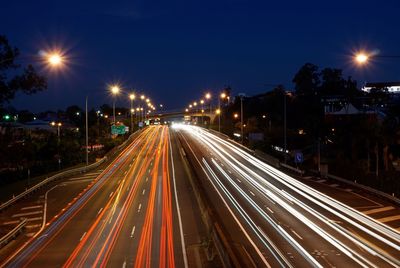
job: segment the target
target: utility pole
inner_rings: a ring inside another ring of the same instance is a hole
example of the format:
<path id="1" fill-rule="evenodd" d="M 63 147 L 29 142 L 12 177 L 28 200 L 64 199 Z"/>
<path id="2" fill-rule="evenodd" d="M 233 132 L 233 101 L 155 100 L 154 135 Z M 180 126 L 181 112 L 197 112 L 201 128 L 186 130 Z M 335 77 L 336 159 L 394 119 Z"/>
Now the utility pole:
<path id="1" fill-rule="evenodd" d="M 86 118 L 85 117 L 86 125 L 86 165 L 87 167 L 89 162 L 88 157 L 88 149 L 89 151 L 88 144 L 88 96 L 86 96 L 86 100 L 85 104 L 86 114 L 85 112 Z M 114 115 L 115 117 L 115 112 Z M 115 121 L 115 118 L 114 119 Z"/>
<path id="2" fill-rule="evenodd" d="M 244 121 L 243 108 L 243 97 L 246 95 L 243 93 L 241 93 L 239 94 L 241 106 L 241 116 L 240 114 L 241 122 L 241 142 L 243 145 L 244 139 L 244 134 L 243 125 Z"/>
<path id="3" fill-rule="evenodd" d="M 287 142 L 286 123 L 287 125 L 286 118 L 286 92 L 284 92 L 284 162 L 286 165 L 287 161 L 287 152 L 286 154 L 287 148 Z"/>

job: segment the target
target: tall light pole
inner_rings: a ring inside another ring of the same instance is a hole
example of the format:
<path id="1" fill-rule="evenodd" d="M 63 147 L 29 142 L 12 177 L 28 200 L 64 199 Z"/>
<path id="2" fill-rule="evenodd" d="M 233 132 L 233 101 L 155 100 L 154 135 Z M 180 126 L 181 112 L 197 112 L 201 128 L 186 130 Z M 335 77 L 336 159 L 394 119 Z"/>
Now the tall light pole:
<path id="1" fill-rule="evenodd" d="M 243 128 L 243 119 L 244 121 L 243 116 L 243 100 L 244 94 L 242 93 L 243 94 L 239 94 L 241 106 L 241 117 L 240 115 L 241 121 L 241 143 L 243 144 L 244 139 L 243 137 L 244 133 Z"/>
<path id="2" fill-rule="evenodd" d="M 210 126 L 211 124 L 211 117 L 212 113 L 211 102 L 211 95 L 210 93 L 206 93 L 205 96 L 205 97 L 209 102 L 209 108 L 210 122 Z"/>
<path id="3" fill-rule="evenodd" d="M 131 93 L 133 94 L 130 94 L 129 99 L 130 97 L 130 111 L 131 127 L 131 132 L 133 132 L 133 111 L 134 113 L 133 105 L 133 101 L 135 98 L 136 97 L 135 94 Z"/>
<path id="4" fill-rule="evenodd" d="M 89 149 L 88 144 L 88 96 L 86 96 L 85 108 L 86 112 L 85 114 L 86 136 L 86 165 L 87 167 L 89 163 L 88 156 Z"/>
<path id="5" fill-rule="evenodd" d="M 286 124 L 286 92 L 284 92 L 284 161 L 285 165 L 287 162 L 287 158 L 286 154 L 287 148 L 287 141 Z"/>
<path id="6" fill-rule="evenodd" d="M 201 122 L 202 126 L 204 124 L 204 120 L 203 116 L 204 110 L 204 100 L 202 99 L 200 100 L 201 108 L 201 120 L 202 118 Z"/>
<path id="7" fill-rule="evenodd" d="M 120 90 L 119 86 L 115 85 L 111 87 L 111 91 L 113 95 L 113 124 L 114 126 L 116 121 L 115 112 L 115 108 L 116 96 L 119 92 Z"/>
<path id="8" fill-rule="evenodd" d="M 221 115 L 222 117 L 221 102 L 220 104 L 221 99 L 225 99 L 227 97 L 226 92 L 225 94 L 224 92 L 220 94 L 220 98 L 218 98 L 219 114 L 219 132 L 221 132 Z"/>

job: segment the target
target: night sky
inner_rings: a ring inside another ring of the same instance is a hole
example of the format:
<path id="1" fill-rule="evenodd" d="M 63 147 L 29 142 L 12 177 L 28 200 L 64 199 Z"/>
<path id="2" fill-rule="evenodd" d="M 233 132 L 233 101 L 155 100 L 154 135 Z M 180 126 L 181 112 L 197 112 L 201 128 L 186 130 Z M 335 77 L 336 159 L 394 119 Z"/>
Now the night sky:
<path id="1" fill-rule="evenodd" d="M 335 67 L 344 69 L 345 75 L 351 75 L 359 81 L 400 81 L 400 59 L 378 58 L 366 68 L 361 69 L 350 62 L 352 53 L 361 48 L 378 51 L 380 55 L 400 55 L 400 0 L 362 1 L 341 0 L 335 1 L 244 1 L 240 0 L 164 1 L 107 1 L 103 0 L 35 1 L 3 1 L 1 6 L 0 33 L 6 35 L 11 43 L 19 48 L 24 57 L 35 55 L 40 50 L 56 47 L 62 48 L 68 57 L 68 68 L 58 72 L 51 72 L 38 65 L 38 67 L 49 79 L 48 91 L 27 97 L 20 95 L 10 104 L 19 109 L 27 108 L 37 112 L 42 110 L 64 108 L 73 104 L 84 105 L 85 96 L 89 95 L 90 107 L 112 102 L 106 85 L 118 81 L 125 90 L 134 88 L 150 96 L 158 104 L 162 102 L 167 109 L 184 107 L 191 101 L 197 100 L 208 90 L 217 91 L 230 84 L 234 93 L 242 92 L 251 95 L 267 91 L 275 84 L 282 84 L 289 89 L 293 88 L 291 81 L 297 70 L 307 61 L 322 67 Z M 120 96 L 116 105 L 128 105 L 127 97 Z"/>

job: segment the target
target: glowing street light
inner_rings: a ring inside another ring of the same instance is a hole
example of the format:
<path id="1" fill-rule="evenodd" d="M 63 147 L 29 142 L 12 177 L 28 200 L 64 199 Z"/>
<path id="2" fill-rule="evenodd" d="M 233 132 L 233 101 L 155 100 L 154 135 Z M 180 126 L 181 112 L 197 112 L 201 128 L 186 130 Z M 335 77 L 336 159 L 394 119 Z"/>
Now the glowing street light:
<path id="1" fill-rule="evenodd" d="M 116 121 L 115 114 L 115 108 L 116 96 L 120 91 L 120 89 L 118 85 L 113 85 L 110 90 L 114 97 L 113 98 L 113 124 L 114 126 Z"/>
<path id="2" fill-rule="evenodd" d="M 366 64 L 369 60 L 369 56 L 363 52 L 361 52 L 355 55 L 355 60 L 358 64 L 362 65 Z"/>
<path id="3" fill-rule="evenodd" d="M 130 105 L 131 113 L 130 117 L 131 121 L 131 132 L 133 132 L 133 114 L 135 110 L 134 111 L 133 105 L 133 101 L 136 97 L 135 94 L 131 93 L 129 96 L 130 100 Z"/>

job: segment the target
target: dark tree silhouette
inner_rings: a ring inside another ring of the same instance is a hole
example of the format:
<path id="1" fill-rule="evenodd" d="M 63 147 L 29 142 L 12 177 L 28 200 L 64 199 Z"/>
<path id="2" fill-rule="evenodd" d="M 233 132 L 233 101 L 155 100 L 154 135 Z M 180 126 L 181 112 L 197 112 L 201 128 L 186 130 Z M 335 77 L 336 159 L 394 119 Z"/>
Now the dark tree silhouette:
<path id="1" fill-rule="evenodd" d="M 20 91 L 26 94 L 33 94 L 39 91 L 41 91 L 47 88 L 47 82 L 45 77 L 38 75 L 32 65 L 30 64 L 24 67 L 22 71 L 20 69 L 22 65 L 15 62 L 19 55 L 19 50 L 16 48 L 11 46 L 5 36 L 0 35 L 0 105 L 11 100 L 15 97 L 16 92 Z"/>

